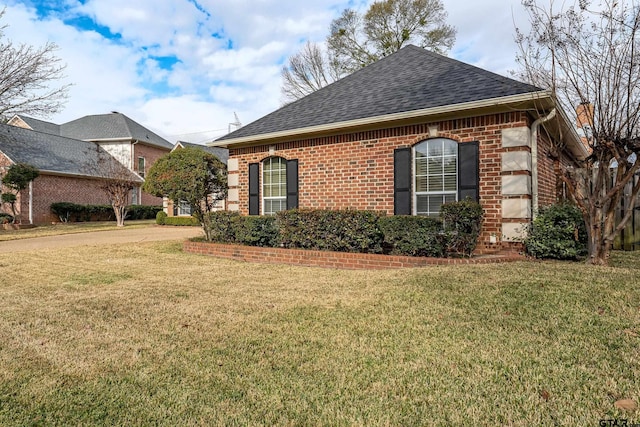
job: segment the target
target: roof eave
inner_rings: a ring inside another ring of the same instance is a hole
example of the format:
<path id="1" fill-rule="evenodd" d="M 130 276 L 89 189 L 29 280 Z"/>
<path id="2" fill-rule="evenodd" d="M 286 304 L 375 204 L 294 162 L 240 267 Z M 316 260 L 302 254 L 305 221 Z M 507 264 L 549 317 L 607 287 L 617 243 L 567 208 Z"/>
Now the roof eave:
<path id="1" fill-rule="evenodd" d="M 385 123 L 403 122 L 430 117 L 458 115 L 465 116 L 469 111 L 491 109 L 497 107 L 529 107 L 533 102 L 542 103 L 546 106 L 551 106 L 553 102 L 550 91 L 542 90 L 540 91 L 482 100 L 409 111 L 327 124 L 243 137 L 211 142 L 207 146 L 228 148 L 232 146 L 255 145 L 261 143 L 265 144 L 272 141 L 292 139 L 333 133 L 337 130 L 354 129 L 375 126 Z"/>

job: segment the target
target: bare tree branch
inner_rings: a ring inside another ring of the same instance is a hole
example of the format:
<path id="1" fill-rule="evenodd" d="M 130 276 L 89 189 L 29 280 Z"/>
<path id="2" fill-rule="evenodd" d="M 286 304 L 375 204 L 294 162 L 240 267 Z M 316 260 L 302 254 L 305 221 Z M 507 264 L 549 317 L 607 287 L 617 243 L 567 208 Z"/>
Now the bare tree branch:
<path id="1" fill-rule="evenodd" d="M 49 42 L 38 48 L 23 44 L 15 44 L 10 40 L 5 40 L 3 31 L 4 27 L 0 27 L 0 118 L 7 119 L 16 114 L 26 114 L 47 117 L 61 110 L 66 102 L 69 85 L 51 88 L 51 83 L 62 78 L 65 67 L 54 54 L 58 47 L 53 43 Z M 2 10 L 0 14 L 0 20 L 6 11 Z"/>
<path id="2" fill-rule="evenodd" d="M 560 11 L 553 10 L 556 3 L 552 0 L 547 8 L 538 5 L 535 0 L 523 0 L 523 5 L 528 11 L 532 29 L 527 35 L 517 30 L 516 39 L 519 45 L 518 61 L 522 67 L 519 76 L 538 86 L 551 89 L 563 109 L 568 113 L 573 113 L 577 123 L 581 123 L 584 134 L 584 143 L 592 154 L 581 164 L 582 172 L 566 170 L 562 177 L 567 184 L 571 197 L 583 212 L 589 236 L 589 263 L 607 264 L 614 236 L 626 225 L 637 202 L 639 186 L 633 179 L 640 168 L 640 66 L 640 5 L 634 0 L 624 2 L 607 0 L 594 4 L 589 0 L 580 0 L 577 5 L 565 6 L 564 2 Z M 625 205 L 621 220 L 616 224 L 615 216 L 629 187 L 631 200 Z M 582 104 L 582 112 L 578 113 L 575 108 Z"/>

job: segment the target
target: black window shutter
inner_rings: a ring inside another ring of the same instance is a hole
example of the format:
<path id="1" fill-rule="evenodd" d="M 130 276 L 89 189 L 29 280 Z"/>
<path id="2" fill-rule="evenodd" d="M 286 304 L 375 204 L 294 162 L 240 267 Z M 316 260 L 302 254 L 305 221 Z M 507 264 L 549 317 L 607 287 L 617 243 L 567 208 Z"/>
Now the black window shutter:
<path id="1" fill-rule="evenodd" d="M 394 151 L 394 215 L 411 215 L 411 148 L 400 148 L 395 150 Z"/>
<path id="2" fill-rule="evenodd" d="M 259 215 L 260 197 L 259 163 L 250 163 L 249 166 L 249 215 Z"/>
<path id="3" fill-rule="evenodd" d="M 288 160 L 286 164 L 286 173 L 287 209 L 294 209 L 298 208 L 298 159 Z"/>
<path id="4" fill-rule="evenodd" d="M 458 143 L 458 160 L 459 164 L 458 181 L 458 200 L 464 200 L 467 196 L 474 201 L 479 202 L 479 142 L 475 141 L 474 142 Z"/>

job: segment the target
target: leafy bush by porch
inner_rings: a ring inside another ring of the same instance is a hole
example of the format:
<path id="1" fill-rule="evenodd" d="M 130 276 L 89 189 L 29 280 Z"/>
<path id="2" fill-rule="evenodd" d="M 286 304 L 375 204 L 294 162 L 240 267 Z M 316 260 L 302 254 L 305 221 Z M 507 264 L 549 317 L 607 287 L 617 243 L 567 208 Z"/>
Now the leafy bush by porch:
<path id="1" fill-rule="evenodd" d="M 533 222 L 528 236 L 524 243 L 528 253 L 537 258 L 544 258 L 574 260 L 587 254 L 587 233 L 583 217 L 579 209 L 573 205 L 566 203 L 560 203 L 543 208 Z"/>

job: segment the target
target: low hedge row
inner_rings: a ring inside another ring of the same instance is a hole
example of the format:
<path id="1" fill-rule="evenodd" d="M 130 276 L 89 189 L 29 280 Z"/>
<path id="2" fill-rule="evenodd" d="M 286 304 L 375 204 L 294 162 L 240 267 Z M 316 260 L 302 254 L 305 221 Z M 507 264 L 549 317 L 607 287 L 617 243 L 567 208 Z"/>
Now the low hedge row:
<path id="1" fill-rule="evenodd" d="M 419 216 L 386 216 L 374 211 L 297 209 L 279 212 L 274 216 L 242 216 L 237 213 L 223 211 L 206 214 L 204 226 L 208 228 L 211 241 L 222 243 L 235 243 L 255 246 L 278 247 L 345 252 L 376 253 L 432 257 L 455 256 L 470 256 L 476 246 L 482 219 L 482 209 L 478 203 L 467 201 L 447 204 L 445 220 Z"/>
<path id="2" fill-rule="evenodd" d="M 69 202 L 54 203 L 50 206 L 51 212 L 59 218 L 63 222 L 107 221 L 115 220 L 115 214 L 111 205 L 82 205 Z M 162 210 L 161 206 L 132 205 L 128 207 L 127 220 L 155 219 L 157 212 Z"/>
<path id="3" fill-rule="evenodd" d="M 165 212 L 161 210 L 156 215 L 156 223 L 160 225 L 185 226 L 198 226 L 200 225 L 199 221 L 195 218 L 191 216 L 179 216 L 169 217 Z"/>

